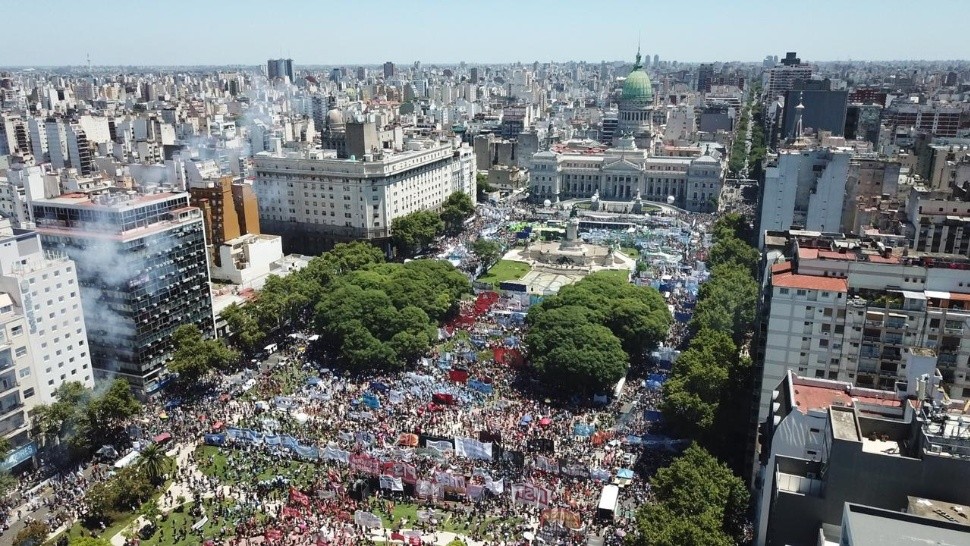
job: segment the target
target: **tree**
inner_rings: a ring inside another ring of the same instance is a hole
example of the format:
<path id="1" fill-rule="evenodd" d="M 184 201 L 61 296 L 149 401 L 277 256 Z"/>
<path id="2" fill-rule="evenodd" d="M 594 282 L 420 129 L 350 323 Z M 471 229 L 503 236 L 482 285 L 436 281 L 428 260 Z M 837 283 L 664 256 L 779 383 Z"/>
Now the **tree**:
<path id="1" fill-rule="evenodd" d="M 476 176 L 476 181 L 477 197 L 479 201 L 484 201 L 488 198 L 488 194 L 494 192 L 495 190 L 488 181 L 488 175 L 479 172 Z"/>
<path id="2" fill-rule="evenodd" d="M 651 488 L 657 502 L 644 505 L 637 514 L 637 532 L 629 542 L 634 545 L 728 545 L 740 543 L 744 537 L 744 515 L 747 509 L 748 493 L 742 480 L 731 473 L 729 469 L 701 447 L 692 445 L 670 465 L 659 470 L 651 481 Z"/>
<path id="3" fill-rule="evenodd" d="M 173 358 L 168 367 L 171 372 L 178 374 L 180 383 L 190 384 L 199 380 L 210 371 L 227 368 L 232 363 L 238 361 L 239 355 L 234 351 L 230 349 L 220 340 L 210 340 L 204 339 L 198 327 L 193 324 L 186 324 L 176 329 L 172 336 L 173 343 L 176 348 Z"/>
<path id="4" fill-rule="evenodd" d="M 461 232 L 465 220 L 472 217 L 475 211 L 474 205 L 469 195 L 460 191 L 455 191 L 447 197 L 441 206 L 440 218 L 444 221 L 446 232 L 452 234 L 456 234 Z"/>
<path id="5" fill-rule="evenodd" d="M 586 321 L 572 322 L 558 322 L 548 327 L 531 327 L 527 335 L 526 342 L 530 348 L 532 364 L 539 373 L 566 393 L 579 393 L 592 394 L 613 386 L 627 371 L 628 359 L 618 339 L 604 326 Z"/>
<path id="6" fill-rule="evenodd" d="M 415 212 L 393 219 L 391 227 L 392 241 L 400 254 L 406 256 L 412 256 L 433 242 L 444 231 L 445 223 L 437 213 L 424 210 Z"/>
<path id="7" fill-rule="evenodd" d="M 170 464 L 170 461 L 159 444 L 153 442 L 143 449 L 139 455 L 138 464 L 145 473 L 150 482 L 154 485 L 160 485 L 164 480 Z"/>
<path id="8" fill-rule="evenodd" d="M 90 424 L 97 431 L 107 432 L 119 427 L 126 420 L 139 412 L 141 405 L 134 396 L 126 379 L 120 378 L 114 380 L 106 391 L 100 396 L 90 402 L 87 407 L 87 412 Z"/>
<path id="9" fill-rule="evenodd" d="M 265 338 L 265 334 L 258 321 L 249 311 L 242 306 L 232 303 L 219 314 L 226 321 L 228 329 L 232 334 L 233 338 L 240 347 L 246 351 L 253 351 L 257 349 Z"/>
<path id="10" fill-rule="evenodd" d="M 472 253 L 476 256 L 484 268 L 486 268 L 498 261 L 501 257 L 501 252 L 502 248 L 501 244 L 496 241 L 480 237 L 472 243 L 471 248 Z"/>
<path id="11" fill-rule="evenodd" d="M 46 523 L 39 521 L 32 521 L 25 526 L 14 538 L 12 544 L 15 546 L 39 546 L 46 540 L 49 533 L 49 529 Z"/>
<path id="12" fill-rule="evenodd" d="M 530 326 L 534 325 L 541 315 L 552 309 L 565 306 L 576 306 L 590 310 L 587 320 L 606 326 L 619 340 L 630 361 L 638 362 L 662 340 L 667 336 L 672 318 L 663 298 L 654 288 L 635 286 L 607 274 L 593 273 L 577 283 L 562 288 L 558 294 L 545 299 L 541 305 L 531 307 L 528 317 Z M 530 347 L 530 355 L 534 352 Z"/>

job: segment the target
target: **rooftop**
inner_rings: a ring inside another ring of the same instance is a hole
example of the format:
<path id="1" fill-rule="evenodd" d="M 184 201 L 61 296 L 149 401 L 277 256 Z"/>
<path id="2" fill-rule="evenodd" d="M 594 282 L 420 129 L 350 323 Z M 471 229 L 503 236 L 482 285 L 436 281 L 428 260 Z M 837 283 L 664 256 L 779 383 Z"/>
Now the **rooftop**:
<path id="1" fill-rule="evenodd" d="M 790 262 L 772 266 L 772 271 L 771 282 L 774 287 L 816 290 L 840 292 L 844 293 L 848 292 L 848 287 L 847 280 L 843 278 L 829 277 L 821 277 L 817 276 L 796 274 L 791 271 L 792 266 Z"/>
<path id="2" fill-rule="evenodd" d="M 823 379 L 802 378 L 793 373 L 794 403 L 799 412 L 806 413 L 812 410 L 825 410 L 832 406 L 852 407 L 856 404 L 889 408 L 901 408 L 904 401 L 888 391 L 879 391 L 854 387 L 848 383 Z"/>
<path id="3" fill-rule="evenodd" d="M 952 503 L 910 496 L 908 499 L 908 504 L 906 512 L 916 516 L 954 523 L 961 523 L 965 525 L 970 525 L 970 506 L 954 504 Z"/>
<path id="4" fill-rule="evenodd" d="M 847 504 L 843 523 L 845 531 L 850 534 L 852 546 L 922 546 L 926 545 L 945 546 L 964 545 L 970 543 L 970 527 L 905 513 L 879 509 L 861 505 Z"/>
<path id="5" fill-rule="evenodd" d="M 131 193 L 117 193 L 101 194 L 93 196 L 85 193 L 74 193 L 64 194 L 56 197 L 34 200 L 34 205 L 47 206 L 65 206 L 75 208 L 84 207 L 118 211 L 132 208 L 150 203 L 165 200 L 181 194 L 173 192 L 164 192 L 148 194 Z"/>

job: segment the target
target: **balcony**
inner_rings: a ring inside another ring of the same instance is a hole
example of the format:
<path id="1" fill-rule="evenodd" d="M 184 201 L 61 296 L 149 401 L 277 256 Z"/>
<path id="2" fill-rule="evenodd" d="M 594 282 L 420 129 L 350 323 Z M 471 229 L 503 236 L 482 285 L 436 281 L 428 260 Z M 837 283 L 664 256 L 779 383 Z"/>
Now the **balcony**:
<path id="1" fill-rule="evenodd" d="M 953 353 L 939 353 L 937 361 L 939 365 L 955 365 L 957 362 L 957 355 Z"/>

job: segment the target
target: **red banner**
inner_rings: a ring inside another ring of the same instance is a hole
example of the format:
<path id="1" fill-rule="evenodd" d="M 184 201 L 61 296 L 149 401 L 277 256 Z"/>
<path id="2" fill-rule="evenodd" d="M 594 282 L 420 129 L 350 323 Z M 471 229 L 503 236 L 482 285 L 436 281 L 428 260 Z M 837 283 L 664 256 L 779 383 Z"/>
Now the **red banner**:
<path id="1" fill-rule="evenodd" d="M 361 473 L 373 475 L 380 475 L 380 461 L 366 454 L 352 454 L 349 459 L 349 464 L 351 469 Z"/>

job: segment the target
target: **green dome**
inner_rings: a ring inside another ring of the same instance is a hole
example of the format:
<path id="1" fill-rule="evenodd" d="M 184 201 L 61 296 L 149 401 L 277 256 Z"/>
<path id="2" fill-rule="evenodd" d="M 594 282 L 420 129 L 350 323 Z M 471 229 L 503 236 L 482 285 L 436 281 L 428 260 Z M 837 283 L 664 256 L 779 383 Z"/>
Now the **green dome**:
<path id="1" fill-rule="evenodd" d="M 649 77 L 642 67 L 640 54 L 638 50 L 635 64 L 632 70 L 624 82 L 621 96 L 622 100 L 628 100 L 649 102 L 653 102 L 653 91 L 651 81 Z"/>

